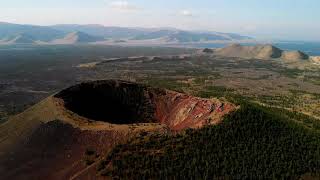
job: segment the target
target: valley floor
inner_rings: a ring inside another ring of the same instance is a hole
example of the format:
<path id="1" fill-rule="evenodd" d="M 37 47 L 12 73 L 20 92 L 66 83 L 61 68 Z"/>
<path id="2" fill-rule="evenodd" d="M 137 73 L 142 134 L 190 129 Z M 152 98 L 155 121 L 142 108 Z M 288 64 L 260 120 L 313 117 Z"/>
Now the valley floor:
<path id="1" fill-rule="evenodd" d="M 162 48 L 126 47 L 98 46 L 78 46 L 36 47 L 30 46 L 28 51 L 19 51 L 14 48 L 4 51 L 0 54 L 4 66 L 0 68 L 0 117 L 4 118 L 21 111 L 58 90 L 81 81 L 103 79 L 119 79 L 138 82 L 185 92 L 194 95 L 205 97 L 224 96 L 225 93 L 244 96 L 254 101 L 269 106 L 284 108 L 320 118 L 320 79 L 319 70 L 289 68 L 274 60 L 266 60 L 231 58 L 196 53 L 194 49 Z"/>

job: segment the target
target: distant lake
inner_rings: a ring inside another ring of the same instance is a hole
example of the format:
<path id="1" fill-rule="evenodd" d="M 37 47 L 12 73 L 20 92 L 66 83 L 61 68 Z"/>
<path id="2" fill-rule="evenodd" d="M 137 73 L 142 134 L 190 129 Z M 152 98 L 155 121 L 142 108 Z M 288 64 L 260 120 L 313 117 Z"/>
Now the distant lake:
<path id="1" fill-rule="evenodd" d="M 278 43 L 273 43 L 273 45 L 280 48 L 284 50 L 299 50 L 304 52 L 312 56 L 320 56 L 320 42 L 282 42 Z M 193 45 L 193 47 L 202 48 L 221 48 L 227 46 L 227 44 L 214 44 L 202 43 L 204 44 L 199 44 Z M 242 44 L 245 45 L 256 45 L 254 44 Z"/>

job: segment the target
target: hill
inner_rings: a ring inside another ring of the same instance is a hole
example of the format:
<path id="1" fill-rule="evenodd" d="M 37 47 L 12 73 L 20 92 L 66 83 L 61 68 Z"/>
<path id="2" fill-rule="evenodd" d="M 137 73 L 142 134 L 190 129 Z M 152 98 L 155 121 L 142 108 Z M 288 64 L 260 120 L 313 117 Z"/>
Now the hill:
<path id="1" fill-rule="evenodd" d="M 241 35 L 236 36 L 231 34 L 226 33 L 208 32 L 192 32 L 177 30 L 157 30 L 159 31 L 148 32 L 141 35 L 136 36 L 131 39 L 136 40 L 147 40 L 154 39 L 165 38 L 167 42 L 187 43 L 194 42 L 201 42 L 220 41 L 227 41 L 251 39 L 251 38 L 244 36 L 239 36 Z"/>
<path id="2" fill-rule="evenodd" d="M 247 46 L 243 46 L 239 44 L 233 44 L 224 48 L 216 49 L 214 53 L 221 56 L 228 57 L 252 58 L 263 59 L 282 59 L 287 61 L 308 60 L 309 56 L 306 54 L 300 51 L 285 51 L 271 45 L 265 45 Z"/>
<path id="3" fill-rule="evenodd" d="M 60 24 L 62 25 L 57 25 L 51 26 L 51 28 L 68 33 L 79 31 L 95 36 L 98 36 L 106 38 L 119 39 L 124 39 L 136 36 L 144 33 L 147 30 L 137 28 L 133 28 L 115 27 L 108 27 L 100 25 L 86 25 L 66 24 Z"/>
<path id="4" fill-rule="evenodd" d="M 282 53 L 282 50 L 271 45 L 267 45 L 247 46 L 243 46 L 239 44 L 233 44 L 224 48 L 218 49 L 215 52 L 215 53 L 222 56 L 231 57 L 253 58 L 269 59 L 270 58 L 280 58 Z"/>
<path id="5" fill-rule="evenodd" d="M 16 179 L 21 178 L 32 179 L 42 177 L 53 179 L 68 179 L 82 171 L 87 172 L 90 165 L 96 165 L 106 153 L 110 152 L 115 145 L 124 143 L 138 134 L 147 132 L 164 134 L 169 133 L 177 133 L 189 128 L 200 128 L 212 124 L 217 124 L 221 122 L 223 116 L 230 113 L 236 109 L 235 105 L 226 101 L 222 101 L 215 99 L 209 99 L 199 98 L 176 92 L 123 81 L 106 80 L 84 83 L 70 87 L 46 99 L 18 115 L 12 117 L 6 122 L 0 125 L 0 163 L 0 172 L 5 179 Z"/>
<path id="6" fill-rule="evenodd" d="M 141 41 L 145 43 L 148 40 L 154 40 L 154 42 L 163 43 L 188 43 L 201 42 L 224 41 L 230 42 L 231 41 L 237 41 L 252 40 L 252 38 L 245 36 L 230 33 L 210 32 L 187 31 L 170 28 L 137 28 L 115 27 L 108 27 L 100 25 L 67 25 L 41 26 L 29 25 L 25 25 L 5 23 L 0 23 L 0 39 L 4 39 L 8 37 L 16 36 L 18 34 L 25 34 L 32 37 L 34 41 L 48 42 L 57 41 L 63 44 L 68 43 L 74 39 L 74 35 L 70 34 L 76 32 L 81 32 L 85 34 L 92 37 L 82 38 L 84 39 L 88 39 L 81 42 L 83 43 L 88 41 L 93 42 L 94 37 L 102 37 L 95 40 L 98 41 L 104 38 L 109 39 L 113 42 L 116 40 L 117 42 L 122 41 L 128 42 L 129 41 Z"/>
<path id="7" fill-rule="evenodd" d="M 27 34 L 23 33 L 23 34 L 16 35 L 16 36 L 9 37 L 3 38 L 5 39 L 0 40 L 0 44 L 32 44 L 36 43 L 34 39 L 34 38 Z"/>
<path id="8" fill-rule="evenodd" d="M 254 104 L 242 102 L 240 110 L 226 116 L 223 122 L 219 125 L 206 127 L 200 130 L 188 130 L 183 134 L 167 136 L 152 135 L 146 135 L 138 137 L 127 144 L 117 146 L 113 150 L 100 164 L 98 170 L 102 176 L 124 179 L 138 179 L 142 177 L 145 179 L 155 179 L 159 178 L 180 179 L 188 178 L 197 179 L 298 179 L 318 179 L 320 176 L 320 156 L 319 152 L 320 140 L 320 135 L 319 131 L 302 128 L 299 124 L 293 122 L 286 114 L 287 112 L 261 106 Z"/>
<path id="9" fill-rule="evenodd" d="M 101 37 L 92 36 L 82 32 L 74 32 L 67 34 L 67 35 L 60 39 L 56 39 L 50 42 L 53 44 L 68 44 L 85 43 L 89 43 L 93 42 L 102 41 L 105 39 Z"/>
<path id="10" fill-rule="evenodd" d="M 168 42 L 177 42 L 181 43 L 192 42 L 200 42 L 224 40 L 226 41 L 237 40 L 248 40 L 253 38 L 245 36 L 230 33 L 208 32 L 185 31 L 171 28 L 135 28 L 113 27 L 107 27 L 99 25 L 57 25 L 52 27 L 56 29 L 68 32 L 73 31 L 77 31 L 77 30 L 93 35 L 97 35 L 102 36 L 106 38 L 118 39 L 141 40 L 164 39 Z"/>
<path id="11" fill-rule="evenodd" d="M 285 51 L 284 53 L 283 51 L 281 58 L 285 60 L 292 61 L 307 60 L 309 59 L 309 56 L 303 52 L 299 51 Z"/>
<path id="12" fill-rule="evenodd" d="M 238 97 L 227 97 L 232 103 L 215 99 L 209 99 L 199 98 L 176 92 L 123 81 L 106 80 L 102 81 L 88 82 L 76 85 L 59 92 L 0 125 L 1 151 L 0 157 L 1 165 L 0 172 L 5 179 L 32 179 L 42 177 L 49 179 L 108 179 L 112 178 L 129 179 L 178 178 L 192 177 L 201 179 L 212 178 L 272 178 L 281 179 L 318 178 L 320 174 L 320 140 L 319 126 L 304 126 L 293 119 L 302 119 L 312 124 L 317 124 L 317 120 L 307 116 L 275 108 L 269 108 L 248 102 Z"/>
<path id="13" fill-rule="evenodd" d="M 62 32 L 49 27 L 43 26 L 25 25 L 6 23 L 0 23 L 0 39 L 4 39 L 10 37 L 20 35 L 22 34 L 28 36 L 33 37 L 33 40 L 48 41 L 58 38 L 62 37 L 65 34 Z"/>

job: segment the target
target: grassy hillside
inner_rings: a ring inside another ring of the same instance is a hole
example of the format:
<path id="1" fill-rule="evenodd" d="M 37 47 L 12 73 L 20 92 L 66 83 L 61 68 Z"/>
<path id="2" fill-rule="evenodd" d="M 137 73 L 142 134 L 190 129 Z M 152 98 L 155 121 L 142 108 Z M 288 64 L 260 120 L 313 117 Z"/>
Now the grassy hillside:
<path id="1" fill-rule="evenodd" d="M 166 177 L 175 178 L 192 178 L 199 179 L 226 178 L 226 177 L 239 179 L 248 178 L 267 178 L 286 179 L 291 178 L 295 179 L 308 174 L 315 177 L 319 177 L 320 163 L 320 138 L 319 127 L 306 128 L 291 120 L 296 116 L 291 117 L 276 109 L 272 109 L 249 103 L 241 102 L 241 109 L 234 113 L 226 117 L 224 122 L 220 125 L 207 127 L 200 130 L 188 130 L 182 135 L 176 135 L 166 136 L 141 134 L 138 138 L 125 145 L 121 145 L 115 148 L 111 154 L 98 166 L 98 171 L 103 175 L 110 175 L 114 177 L 126 178 L 130 177 L 136 179 L 143 177 L 148 178 L 162 178 Z M 105 166 L 111 161 L 112 166 Z M 314 121 L 313 119 L 306 117 L 310 121 Z"/>

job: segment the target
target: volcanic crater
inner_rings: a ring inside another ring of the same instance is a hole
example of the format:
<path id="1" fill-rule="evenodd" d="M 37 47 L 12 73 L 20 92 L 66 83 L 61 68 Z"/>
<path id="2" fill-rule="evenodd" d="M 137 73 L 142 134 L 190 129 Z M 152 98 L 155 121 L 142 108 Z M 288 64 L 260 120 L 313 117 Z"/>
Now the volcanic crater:
<path id="1" fill-rule="evenodd" d="M 45 99 L 22 113 L 12 117 L 0 127 L 1 142 L 0 151 L 0 161 L 5 162 L 5 166 L 0 168 L 3 179 L 86 179 L 90 177 L 96 177 L 96 169 L 97 163 L 87 166 L 82 162 L 88 158 L 84 154 L 88 148 L 95 150 L 99 157 L 94 156 L 96 163 L 102 157 L 107 155 L 116 145 L 125 143 L 129 140 L 142 132 L 164 134 L 172 132 L 178 133 L 188 128 L 200 128 L 206 125 L 216 124 L 222 121 L 224 115 L 238 109 L 234 104 L 218 99 L 206 99 L 192 96 L 182 93 L 135 83 L 117 80 L 101 80 L 81 83 L 73 86 Z"/>
<path id="2" fill-rule="evenodd" d="M 117 124 L 147 123 L 156 122 L 154 116 L 153 118 L 154 106 L 152 103 L 151 95 L 147 87 L 138 84 L 116 81 L 96 81 L 98 82 L 87 83 L 83 83 L 64 90 L 54 96 L 63 100 L 66 108 L 77 114 L 92 120 L 101 121 Z"/>
<path id="3" fill-rule="evenodd" d="M 54 97 L 62 100 L 65 108 L 75 113 L 92 121 L 101 121 L 113 124 L 120 124 L 153 123 L 158 123 L 166 125 L 172 130 L 179 130 L 187 128 L 198 128 L 204 125 L 217 123 L 223 115 L 235 109 L 234 105 L 230 103 L 217 100 L 199 98 L 176 92 L 158 88 L 154 88 L 141 84 L 116 80 L 100 80 L 102 81 L 87 82 L 76 85 L 66 89 L 58 93 Z"/>

